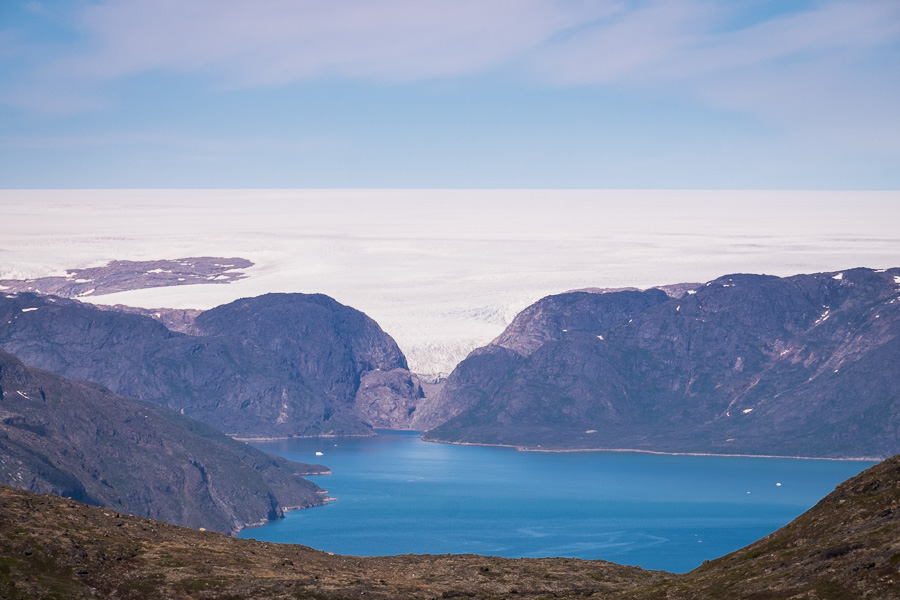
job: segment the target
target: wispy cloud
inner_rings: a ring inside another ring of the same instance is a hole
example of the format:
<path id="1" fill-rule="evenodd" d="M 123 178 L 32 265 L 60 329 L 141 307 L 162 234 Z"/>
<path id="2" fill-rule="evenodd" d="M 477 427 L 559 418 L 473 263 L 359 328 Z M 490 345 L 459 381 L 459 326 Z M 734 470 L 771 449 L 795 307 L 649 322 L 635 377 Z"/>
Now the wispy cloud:
<path id="1" fill-rule="evenodd" d="M 900 151 L 900 2 L 896 0 L 820 0 L 789 6 L 776 0 L 734 2 L 727 0 L 429 0 L 97 0 L 70 4 L 63 9 L 50 2 L 25 2 L 30 19 L 52 21 L 56 34 L 50 39 L 0 25 L 0 103 L 50 114 L 100 109 L 116 102 L 116 84 L 142 74 L 179 77 L 181 88 L 199 95 L 237 89 L 277 90 L 298 84 L 340 80 L 387 85 L 488 75 L 534 87 L 612 90 L 641 97 L 676 98 L 706 109 L 738 112 L 776 129 L 783 138 Z"/>
<path id="2" fill-rule="evenodd" d="M 91 83 L 150 71 L 204 74 L 228 86 L 272 86 L 320 77 L 339 77 L 388 82 L 459 76 L 516 66 L 530 77 L 551 84 L 674 84 L 762 66 L 777 68 L 781 62 L 796 60 L 811 62 L 827 59 L 829 53 L 864 53 L 873 48 L 900 44 L 900 5 L 895 0 L 825 1 L 809 9 L 744 27 L 729 27 L 741 4 L 703 0 L 652 0 L 648 2 L 564 0 L 399 0 L 322 2 L 318 0 L 156 0 L 110 0 L 85 5 L 75 12 L 73 27 L 81 37 L 57 48 L 61 56 L 34 66 L 35 80 Z M 48 11 L 42 4 L 30 2 L 35 12 Z"/>
<path id="3" fill-rule="evenodd" d="M 80 14 L 77 25 L 87 41 L 84 51 L 55 63 L 56 74 L 101 79 L 150 70 L 205 71 L 236 85 L 275 85 L 311 77 L 334 76 L 390 81 L 462 75 L 498 66 L 562 30 L 624 9 L 620 2 L 556 2 L 545 0 L 462 0 L 426 2 L 407 0 L 321 2 L 317 0 L 259 0 L 251 3 L 232 0 L 160 0 L 150 3 L 137 0 L 124 0 L 88 6 Z"/>

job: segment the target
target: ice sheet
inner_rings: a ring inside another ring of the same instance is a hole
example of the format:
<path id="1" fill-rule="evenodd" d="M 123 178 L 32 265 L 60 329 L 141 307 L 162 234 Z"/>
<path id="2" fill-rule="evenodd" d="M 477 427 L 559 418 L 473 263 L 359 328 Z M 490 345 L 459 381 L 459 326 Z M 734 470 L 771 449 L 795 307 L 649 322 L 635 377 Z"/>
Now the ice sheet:
<path id="1" fill-rule="evenodd" d="M 900 235 L 896 230 L 900 192 L 860 192 L 485 190 L 0 190 L 5 235 L 0 240 L 0 279 L 36 277 L 120 259 L 143 260 L 197 256 L 241 256 L 254 262 L 248 278 L 228 285 L 196 285 L 148 289 L 82 299 L 92 302 L 150 307 L 207 308 L 242 297 L 271 292 L 320 292 L 367 313 L 398 341 L 415 372 L 446 373 L 473 348 L 494 339 L 518 311 L 545 295 L 589 287 L 642 287 L 688 281 L 706 281 L 728 273 L 747 272 L 781 275 L 841 270 L 857 266 L 883 268 L 900 266 Z"/>

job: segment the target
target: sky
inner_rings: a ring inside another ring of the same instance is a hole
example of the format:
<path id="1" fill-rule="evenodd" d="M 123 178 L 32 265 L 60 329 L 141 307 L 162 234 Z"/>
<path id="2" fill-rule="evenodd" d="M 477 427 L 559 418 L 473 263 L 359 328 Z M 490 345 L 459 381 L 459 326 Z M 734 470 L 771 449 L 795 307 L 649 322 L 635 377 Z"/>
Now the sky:
<path id="1" fill-rule="evenodd" d="M 40 1 L 0 0 L 0 188 L 481 188 L 898 190 L 900 179 L 900 0 L 377 0 L 96 0 Z"/>

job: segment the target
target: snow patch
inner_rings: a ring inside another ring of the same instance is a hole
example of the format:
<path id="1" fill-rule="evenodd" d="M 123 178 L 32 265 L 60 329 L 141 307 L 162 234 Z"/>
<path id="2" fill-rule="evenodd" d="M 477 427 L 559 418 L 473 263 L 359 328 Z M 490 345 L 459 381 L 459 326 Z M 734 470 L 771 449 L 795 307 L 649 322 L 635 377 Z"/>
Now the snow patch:
<path id="1" fill-rule="evenodd" d="M 748 414 L 752 412 L 753 412 L 754 409 L 752 408 L 746 408 L 748 409 L 743 409 L 742 412 L 744 414 Z"/>
<path id="2" fill-rule="evenodd" d="M 676 312 L 680 312 L 680 307 L 681 309 L 680 305 L 676 307 Z"/>
<path id="3" fill-rule="evenodd" d="M 83 296 L 87 296 L 91 294 L 95 291 L 95 288 L 92 288 L 88 290 L 77 295 L 80 297 Z"/>
<path id="4" fill-rule="evenodd" d="M 22 312 L 30 312 L 38 310 L 38 307 L 33 307 L 31 308 L 24 308 L 23 307 Z"/>
<path id="5" fill-rule="evenodd" d="M 149 270 L 145 273 L 148 274 L 153 274 L 170 273 L 173 271 L 169 270 L 165 270 L 161 268 L 155 268 L 157 269 Z"/>
<path id="6" fill-rule="evenodd" d="M 900 285 L 900 276 L 894 276 L 894 283 Z"/>
<path id="7" fill-rule="evenodd" d="M 843 278 L 844 273 L 839 273 L 832 277 L 835 280 L 841 281 Z"/>
<path id="8" fill-rule="evenodd" d="M 93 281 L 92 279 L 77 279 L 73 281 L 76 283 L 89 283 Z"/>
<path id="9" fill-rule="evenodd" d="M 31 399 L 25 393 L 21 391 L 17 391 L 18 394 L 22 397 L 26 399 Z"/>
<path id="10" fill-rule="evenodd" d="M 602 341 L 603 339 L 604 341 L 604 337 L 601 335 L 597 335 L 597 338 Z"/>
<path id="11" fill-rule="evenodd" d="M 688 290 L 687 293 L 689 295 L 693 295 L 697 293 L 696 290 Z"/>

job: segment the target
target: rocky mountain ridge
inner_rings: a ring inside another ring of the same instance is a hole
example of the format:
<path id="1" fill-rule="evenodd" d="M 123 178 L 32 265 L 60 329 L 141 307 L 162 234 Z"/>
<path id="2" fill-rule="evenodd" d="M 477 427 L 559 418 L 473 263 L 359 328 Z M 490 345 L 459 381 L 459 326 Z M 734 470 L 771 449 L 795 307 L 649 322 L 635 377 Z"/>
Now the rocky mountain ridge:
<path id="1" fill-rule="evenodd" d="M 240 300 L 192 316 L 189 334 L 173 331 L 147 315 L 105 309 L 56 297 L 21 293 L 0 295 L 0 347 L 15 354 L 26 363 L 69 377 L 97 382 L 126 397 L 162 405 L 209 424 L 229 434 L 248 438 L 323 435 L 371 435 L 373 426 L 390 423 L 397 428 L 409 423 L 422 392 L 396 343 L 367 316 L 322 294 L 272 294 Z"/>
<path id="2" fill-rule="evenodd" d="M 285 509 L 324 505 L 324 491 L 301 476 L 328 472 L 326 467 L 296 463 L 263 453 L 243 443 L 231 439 L 205 425 L 150 404 L 139 403 L 123 398 L 96 384 L 68 380 L 57 375 L 25 366 L 11 354 L 0 351 L 0 483 L 36 492 L 51 493 L 115 510 L 218 531 L 232 532 L 245 526 L 281 517 Z"/>
<path id="3" fill-rule="evenodd" d="M 493 343 L 472 353 L 447 379 L 438 401 L 449 418 L 425 434 L 426 439 L 451 442 L 501 444 L 537 449 L 635 449 L 651 451 L 834 457 L 884 457 L 900 451 L 900 273 L 900 269 L 855 269 L 782 278 L 762 275 L 728 275 L 672 298 L 657 290 L 595 294 L 576 292 L 547 297 L 523 311 Z"/>

